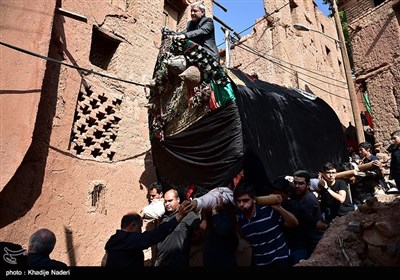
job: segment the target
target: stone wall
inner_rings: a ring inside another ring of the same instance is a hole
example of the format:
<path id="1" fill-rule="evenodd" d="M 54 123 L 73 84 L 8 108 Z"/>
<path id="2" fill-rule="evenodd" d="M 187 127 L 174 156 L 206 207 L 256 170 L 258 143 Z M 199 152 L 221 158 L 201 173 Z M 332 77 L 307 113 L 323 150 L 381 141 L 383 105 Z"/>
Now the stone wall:
<path id="1" fill-rule="evenodd" d="M 383 3 L 375 7 L 373 6 L 361 11 L 356 15 L 348 17 L 348 21 L 354 62 L 356 81 L 360 86 L 363 92 L 367 92 L 371 105 L 371 109 L 374 128 L 374 133 L 376 142 L 384 143 L 385 149 L 389 143 L 390 135 L 392 131 L 400 129 L 400 93 L 399 89 L 400 83 L 400 36 L 398 31 L 400 27 L 399 23 L 400 15 L 400 1 L 396 0 L 388 0 Z M 363 0 L 365 1 L 348 1 L 339 8 L 344 9 L 346 15 L 352 15 L 353 9 L 360 9 L 359 4 L 363 2 L 371 4 L 372 1 Z"/>
<path id="2" fill-rule="evenodd" d="M 374 7 L 374 1 L 372 0 L 358 0 L 354 1 L 345 1 L 348 3 L 343 4 L 343 8 L 346 10 L 346 18 L 348 22 L 352 22 L 355 19 L 371 11 Z"/>
<path id="3" fill-rule="evenodd" d="M 303 89 L 316 95 L 332 106 L 338 116 L 344 128 L 348 126 L 350 122 L 354 125 L 353 117 L 340 48 L 331 37 L 337 40 L 337 34 L 334 19 L 326 17 L 318 9 L 313 1 L 292 1 L 276 0 L 263 2 L 269 17 L 258 19 L 253 28 L 252 34 L 244 36 L 231 51 L 231 67 L 236 67 L 249 74 L 257 74 L 258 78 L 278 85 Z M 296 22 L 306 26 L 315 31 L 298 31 L 293 26 Z"/>
<path id="4" fill-rule="evenodd" d="M 105 0 L 99 1 L 84 1 L 62 0 L 62 9 L 81 15 L 86 21 L 55 13 L 53 8 L 43 4 L 44 0 L 34 2 L 42 8 L 36 12 L 53 17 L 53 30 L 43 29 L 43 37 L 35 40 L 42 48 L 31 49 L 70 65 L 91 70 L 87 71 L 52 62 L 40 62 L 35 71 L 29 69 L 16 75 L 30 75 L 34 81 L 39 81 L 34 88 L 26 82 L 9 89 L 39 89 L 40 97 L 30 146 L 21 157 L 22 162 L 17 165 L 0 194 L 0 235 L 2 240 L 27 245 L 30 234 L 39 228 L 46 227 L 55 232 L 58 240 L 51 257 L 63 261 L 72 266 L 100 266 L 106 240 L 120 227 L 120 218 L 129 211 L 140 211 L 146 203 L 146 186 L 156 180 L 149 142 L 145 91 L 143 85 L 151 79 L 161 41 L 162 14 L 164 1 Z M 335 36 L 334 20 L 324 17 L 311 1 L 295 1 L 254 26 L 253 34 L 245 37 L 242 47 L 246 45 L 262 54 L 263 58 L 241 50 L 238 45 L 232 52 L 232 66 L 239 65 L 242 70 L 250 74 L 257 73 L 260 79 L 286 86 L 297 87 L 311 91 L 332 105 L 345 127 L 352 120 L 350 103 L 339 49 L 331 39 L 316 32 L 304 32 L 293 29 L 293 23 L 302 23 L 330 36 Z M 272 11 L 287 4 L 287 0 L 264 1 L 267 11 Z M 0 27 L 2 31 L 6 25 L 17 30 L 24 18 L 8 16 L 9 21 Z M 21 11 L 31 11 L 32 1 L 20 0 Z M 16 129 L 9 137 L 30 137 Z M 26 30 L 9 43 L 15 43 L 31 32 Z M 177 27 L 183 27 L 189 15 L 186 11 Z M 399 76 L 398 67 L 391 70 L 394 82 Z M 241 248 L 241 255 L 249 254 L 245 244 Z M 4 0 L 1 5 L 16 3 L 12 0 Z M 9 148 L 15 152 L 20 148 L 16 145 Z M 29 58 L 34 63 L 41 58 Z M 207 5 L 211 12 L 211 0 Z M 21 111 L 25 104 L 21 102 Z"/>

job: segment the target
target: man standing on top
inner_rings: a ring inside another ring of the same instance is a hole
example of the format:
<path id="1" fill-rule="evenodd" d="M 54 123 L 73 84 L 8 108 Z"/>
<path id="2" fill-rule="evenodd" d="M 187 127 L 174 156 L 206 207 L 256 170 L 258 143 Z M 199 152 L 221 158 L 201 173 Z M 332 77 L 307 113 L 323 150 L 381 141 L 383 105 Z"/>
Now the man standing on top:
<path id="1" fill-rule="evenodd" d="M 373 147 L 371 143 L 367 142 L 363 142 L 359 144 L 359 154 L 361 158 L 361 162 L 358 167 L 359 168 L 364 165 L 371 163 L 372 167 L 362 170 L 365 172 L 366 176 L 359 178 L 352 186 L 352 197 L 355 205 L 358 207 L 368 199 L 374 197 L 377 190 L 381 189 L 385 190 L 387 188 L 380 160 L 378 158 L 373 152 Z"/>
<path id="2" fill-rule="evenodd" d="M 176 36 L 179 38 L 185 38 L 190 40 L 198 44 L 208 51 L 217 62 L 219 62 L 219 53 L 218 49 L 216 45 L 215 34 L 213 19 L 205 16 L 206 12 L 204 3 L 201 1 L 191 4 L 191 19 L 188 23 L 186 28 L 183 32 Z"/>

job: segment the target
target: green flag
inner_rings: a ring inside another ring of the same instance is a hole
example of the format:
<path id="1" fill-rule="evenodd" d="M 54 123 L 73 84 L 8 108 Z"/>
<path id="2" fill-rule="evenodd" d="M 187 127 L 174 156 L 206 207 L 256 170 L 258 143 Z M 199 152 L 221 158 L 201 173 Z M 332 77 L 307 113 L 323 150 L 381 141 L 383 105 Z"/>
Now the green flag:
<path id="1" fill-rule="evenodd" d="M 371 110 L 370 103 L 368 95 L 368 92 L 366 91 L 364 91 L 362 95 L 366 109 L 369 114 L 372 115 Z"/>

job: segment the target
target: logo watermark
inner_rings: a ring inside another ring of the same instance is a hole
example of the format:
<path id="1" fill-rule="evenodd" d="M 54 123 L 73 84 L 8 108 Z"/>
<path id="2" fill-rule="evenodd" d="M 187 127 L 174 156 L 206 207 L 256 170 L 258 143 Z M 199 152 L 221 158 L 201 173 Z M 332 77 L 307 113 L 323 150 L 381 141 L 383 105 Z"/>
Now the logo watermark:
<path id="1" fill-rule="evenodd" d="M 17 260 L 15 257 L 22 255 L 27 255 L 27 250 L 23 248 L 18 250 L 12 250 L 7 247 L 4 247 L 4 251 L 3 258 L 4 261 L 10 264 L 15 265 L 17 264 Z"/>

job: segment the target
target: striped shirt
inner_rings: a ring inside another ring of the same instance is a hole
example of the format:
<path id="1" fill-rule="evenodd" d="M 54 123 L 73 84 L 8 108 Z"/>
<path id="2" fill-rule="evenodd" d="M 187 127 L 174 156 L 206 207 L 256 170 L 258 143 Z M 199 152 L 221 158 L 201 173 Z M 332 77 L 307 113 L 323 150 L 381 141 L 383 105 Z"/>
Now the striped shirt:
<path id="1" fill-rule="evenodd" d="M 290 251 L 285 242 L 281 227 L 283 226 L 284 221 L 283 217 L 279 213 L 269 206 L 262 206 L 256 205 L 256 211 L 254 216 L 249 220 L 241 213 L 237 213 L 237 220 L 243 233 L 252 247 L 253 258 L 252 261 L 253 265 L 260 266 L 265 266 L 270 265 L 275 261 L 288 259 Z"/>

